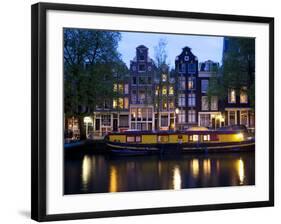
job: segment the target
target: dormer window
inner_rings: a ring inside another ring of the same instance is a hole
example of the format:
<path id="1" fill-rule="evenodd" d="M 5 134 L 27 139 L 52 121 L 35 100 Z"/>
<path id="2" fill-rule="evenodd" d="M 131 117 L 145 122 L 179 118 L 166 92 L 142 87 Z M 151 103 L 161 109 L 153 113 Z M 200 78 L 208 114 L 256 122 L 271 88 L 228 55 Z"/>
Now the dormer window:
<path id="1" fill-rule="evenodd" d="M 144 61 L 145 59 L 145 57 L 143 53 L 139 55 L 139 60 Z"/>
<path id="2" fill-rule="evenodd" d="M 138 69 L 139 72 L 144 72 L 145 70 L 145 64 L 139 64 Z"/>

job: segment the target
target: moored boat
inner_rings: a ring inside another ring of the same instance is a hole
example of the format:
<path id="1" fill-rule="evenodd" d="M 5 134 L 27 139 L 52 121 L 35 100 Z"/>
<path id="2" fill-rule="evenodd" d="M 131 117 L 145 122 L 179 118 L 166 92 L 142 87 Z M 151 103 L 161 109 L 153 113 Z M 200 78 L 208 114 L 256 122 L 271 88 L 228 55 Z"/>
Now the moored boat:
<path id="1" fill-rule="evenodd" d="M 188 152 L 214 152 L 237 151 L 254 150 L 255 140 L 246 130 L 233 129 L 213 130 L 209 130 L 205 128 L 198 127 L 184 131 L 159 131 L 155 132 L 149 131 L 129 131 L 121 133 L 111 133 L 106 136 L 106 142 L 108 150 L 113 153 L 126 155 L 149 154 L 172 154 Z"/>

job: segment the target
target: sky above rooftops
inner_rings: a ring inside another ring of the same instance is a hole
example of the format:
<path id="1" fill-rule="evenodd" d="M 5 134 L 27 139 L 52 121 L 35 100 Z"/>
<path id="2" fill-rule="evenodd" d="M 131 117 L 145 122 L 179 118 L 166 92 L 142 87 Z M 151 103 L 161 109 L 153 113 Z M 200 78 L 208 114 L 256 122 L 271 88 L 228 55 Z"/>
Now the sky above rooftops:
<path id="1" fill-rule="evenodd" d="M 159 34 L 153 33 L 131 32 L 121 32 L 122 39 L 119 43 L 118 50 L 122 55 L 122 59 L 129 68 L 131 59 L 132 61 L 136 54 L 136 47 L 140 45 L 144 45 L 149 48 L 149 57 L 154 59 L 155 55 L 154 51 L 154 47 L 157 46 L 159 39 L 165 39 L 167 43 L 167 47 L 166 48 L 168 57 L 167 58 L 167 62 L 171 68 L 175 68 L 174 67 L 175 58 L 181 53 L 183 47 L 187 46 L 191 48 L 191 52 L 198 57 L 199 63 L 207 60 L 211 60 L 215 62 L 219 62 L 221 65 L 223 46 L 223 37 L 211 36 L 182 35 L 176 34 Z"/>

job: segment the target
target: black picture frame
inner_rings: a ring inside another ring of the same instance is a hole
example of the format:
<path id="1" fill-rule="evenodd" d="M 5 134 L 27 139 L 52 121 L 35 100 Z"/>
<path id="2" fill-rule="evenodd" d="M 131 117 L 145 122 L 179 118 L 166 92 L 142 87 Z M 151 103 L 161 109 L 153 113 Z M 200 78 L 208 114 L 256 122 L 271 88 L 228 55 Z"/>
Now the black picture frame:
<path id="1" fill-rule="evenodd" d="M 31 54 L 32 64 L 31 68 L 32 84 L 31 82 L 32 90 L 31 89 L 32 96 L 31 115 L 32 139 L 31 172 L 32 176 L 31 189 L 32 200 L 31 201 L 31 218 L 38 221 L 47 221 L 94 218 L 153 214 L 170 213 L 199 211 L 246 208 L 274 206 L 274 18 L 266 17 L 261 17 L 202 13 L 175 11 L 154 10 L 148 9 L 110 7 L 81 5 L 46 3 L 38 3 L 32 5 L 31 30 L 32 41 Z M 160 17 L 170 17 L 212 20 L 221 21 L 248 22 L 268 24 L 269 28 L 269 103 L 269 194 L 269 201 L 264 201 L 203 205 L 152 208 L 93 212 L 62 214 L 48 215 L 46 212 L 46 174 L 46 143 L 47 145 L 46 135 L 47 122 L 46 87 L 46 14 L 48 10 L 58 10 L 80 12 L 95 12 L 116 14 L 135 15 Z"/>

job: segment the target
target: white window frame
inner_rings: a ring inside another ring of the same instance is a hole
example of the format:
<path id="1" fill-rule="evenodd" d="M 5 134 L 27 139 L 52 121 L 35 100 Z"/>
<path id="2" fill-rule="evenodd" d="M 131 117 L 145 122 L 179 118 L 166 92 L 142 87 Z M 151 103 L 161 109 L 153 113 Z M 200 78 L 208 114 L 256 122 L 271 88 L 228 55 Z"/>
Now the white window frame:
<path id="1" fill-rule="evenodd" d="M 237 111 L 235 110 L 228 110 L 228 125 L 232 125 L 230 123 L 230 112 L 235 112 L 235 126 L 237 123 Z"/>

